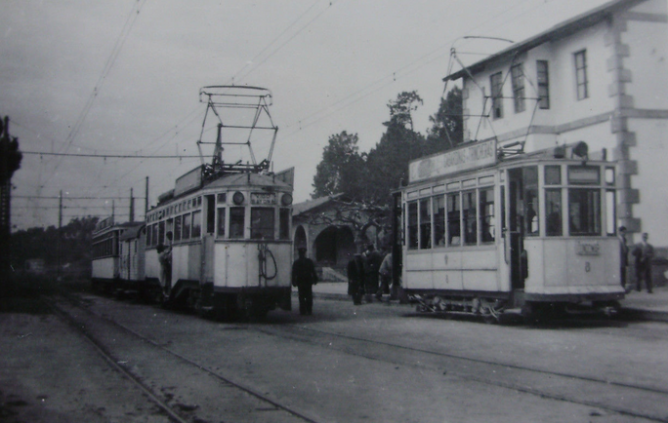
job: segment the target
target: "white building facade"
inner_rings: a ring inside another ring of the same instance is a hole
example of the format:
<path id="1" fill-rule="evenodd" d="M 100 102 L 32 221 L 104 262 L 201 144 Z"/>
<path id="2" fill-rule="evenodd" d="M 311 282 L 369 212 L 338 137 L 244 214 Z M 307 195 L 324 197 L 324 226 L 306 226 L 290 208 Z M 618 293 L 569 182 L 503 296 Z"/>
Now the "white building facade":
<path id="1" fill-rule="evenodd" d="M 496 138 L 500 147 L 518 142 L 523 143 L 525 152 L 584 141 L 588 144 L 591 157 L 607 153 L 607 159 L 618 162 L 617 184 L 621 187 L 617 196 L 617 224 L 626 226 L 637 243 L 640 232 L 650 232 L 650 241 L 656 246 L 668 246 L 668 0 L 616 0 L 561 24 L 448 76 L 444 80 L 462 80 L 465 142 L 484 141 Z"/>

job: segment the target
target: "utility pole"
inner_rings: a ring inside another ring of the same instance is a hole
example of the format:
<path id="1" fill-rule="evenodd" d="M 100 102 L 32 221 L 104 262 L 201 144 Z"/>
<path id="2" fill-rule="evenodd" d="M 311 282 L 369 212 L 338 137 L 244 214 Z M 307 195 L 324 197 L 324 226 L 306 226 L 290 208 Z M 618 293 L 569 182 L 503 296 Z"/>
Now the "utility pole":
<path id="1" fill-rule="evenodd" d="M 63 198 L 63 193 L 60 189 L 59 196 L 59 207 L 58 224 L 58 228 L 56 242 L 56 281 L 60 281 L 61 259 L 60 247 L 61 243 L 62 229 L 62 220 Z"/>
<path id="2" fill-rule="evenodd" d="M 130 193 L 130 203 L 129 218 L 129 222 L 134 222 L 134 205 L 133 188 L 131 188 Z"/>
<path id="3" fill-rule="evenodd" d="M 145 206 L 144 215 L 146 216 L 147 213 L 149 208 L 149 178 L 147 175 L 145 182 Z M 146 220 L 146 217 L 143 219 Z"/>

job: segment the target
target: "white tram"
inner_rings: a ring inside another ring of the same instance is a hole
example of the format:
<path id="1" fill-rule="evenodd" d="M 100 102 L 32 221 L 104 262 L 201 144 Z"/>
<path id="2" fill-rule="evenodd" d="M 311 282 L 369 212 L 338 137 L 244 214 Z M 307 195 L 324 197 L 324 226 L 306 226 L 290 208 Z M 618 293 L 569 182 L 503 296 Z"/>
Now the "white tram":
<path id="1" fill-rule="evenodd" d="M 290 234 L 292 187 L 272 175 L 249 171 L 245 172 L 226 172 L 192 191 L 174 195 L 173 191 L 162 196 L 159 205 L 147 214 L 146 233 L 145 273 L 147 280 L 159 282 L 168 302 L 181 302 L 191 305 L 201 312 L 212 311 L 218 314 L 232 315 L 242 310 L 258 317 L 277 307 L 287 310 L 291 310 L 291 280 L 292 246 Z M 171 245 L 172 266 L 170 275 L 164 281 L 157 246 Z M 184 181 L 200 175 L 200 167 L 179 179 Z M 173 234 L 171 242 L 168 238 L 169 233 Z M 177 189 L 181 186 L 177 179 Z"/>
<path id="2" fill-rule="evenodd" d="M 122 268 L 121 237 L 129 230 L 133 231 L 137 230 L 141 227 L 142 223 L 115 223 L 113 215 L 98 222 L 92 234 L 92 273 L 91 275 L 93 288 L 105 291 L 110 291 L 115 290 L 118 286 L 119 282 L 123 280 L 124 273 Z"/>
<path id="3" fill-rule="evenodd" d="M 408 294 L 418 302 L 418 310 L 473 313 L 496 319 L 506 310 L 521 307 L 524 314 L 535 315 L 545 311 L 583 305 L 614 311 L 625 292 L 620 282 L 620 253 L 616 230 L 616 172 L 614 163 L 588 159 L 586 143 L 580 143 L 574 147 L 562 147 L 526 154 L 517 150 L 508 156 L 508 150 L 498 150 L 493 140 L 468 145 L 458 149 L 410 162 L 410 183 L 401 190 L 403 225 L 404 229 L 402 283 Z"/>

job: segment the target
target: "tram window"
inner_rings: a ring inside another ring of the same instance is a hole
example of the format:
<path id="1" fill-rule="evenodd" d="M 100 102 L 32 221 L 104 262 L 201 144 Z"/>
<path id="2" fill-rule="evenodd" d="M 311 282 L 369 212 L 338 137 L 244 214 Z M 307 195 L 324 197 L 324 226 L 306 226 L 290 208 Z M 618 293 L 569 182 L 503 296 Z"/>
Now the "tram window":
<path id="1" fill-rule="evenodd" d="M 445 246 L 445 220 L 446 216 L 445 209 L 445 197 L 441 195 L 433 198 L 432 203 L 433 201 L 434 229 L 434 246 Z"/>
<path id="2" fill-rule="evenodd" d="M 562 223 L 561 189 L 545 189 L 546 231 L 546 236 L 563 236 Z"/>
<path id="3" fill-rule="evenodd" d="M 279 215 L 279 239 L 290 239 L 290 208 L 281 208 Z"/>
<path id="4" fill-rule="evenodd" d="M 463 204 L 462 209 L 464 232 L 464 245 L 475 245 L 477 242 L 476 208 L 476 192 L 474 191 L 462 192 L 462 198 Z"/>
<path id="5" fill-rule="evenodd" d="M 538 172 L 537 167 L 534 166 L 523 168 L 524 201 L 525 208 L 524 212 L 525 220 L 525 234 L 530 235 L 539 235 L 539 213 L 538 188 Z"/>
<path id="6" fill-rule="evenodd" d="M 605 192 L 606 208 L 606 232 L 608 236 L 616 236 L 616 192 L 613 190 L 608 190 Z"/>
<path id="7" fill-rule="evenodd" d="M 614 185 L 615 181 L 615 172 L 614 168 L 608 167 L 605 170 L 605 180 L 606 184 L 610 185 Z"/>
<path id="8" fill-rule="evenodd" d="M 551 166 L 545 166 L 545 185 L 561 185 L 561 166 L 557 165 L 555 166 L 549 165 Z"/>
<path id="9" fill-rule="evenodd" d="M 427 249 L 431 248 L 431 227 L 432 229 L 430 199 L 426 198 L 421 200 L 420 201 L 420 249 Z"/>
<path id="10" fill-rule="evenodd" d="M 494 193 L 494 189 L 492 188 L 480 189 L 480 210 L 479 214 L 481 231 L 481 242 L 485 243 L 494 242 L 495 240 L 495 229 L 494 218 L 495 214 Z"/>
<path id="11" fill-rule="evenodd" d="M 190 220 L 191 216 L 190 213 L 186 213 L 188 214 L 183 215 L 183 219 L 182 222 L 183 226 L 182 235 L 183 240 L 186 240 L 190 238 Z"/>
<path id="12" fill-rule="evenodd" d="M 217 195 L 217 201 L 219 204 L 223 204 L 226 203 L 226 193 L 220 193 L 218 194 Z"/>
<path id="13" fill-rule="evenodd" d="M 158 244 L 158 225 L 159 224 L 155 223 L 151 226 L 153 226 L 152 243 L 154 246 Z"/>
<path id="14" fill-rule="evenodd" d="M 225 236 L 225 226 L 226 222 L 225 213 L 226 209 L 222 207 L 218 208 L 217 215 L 218 213 L 217 228 L 217 234 L 220 238 Z"/>
<path id="15" fill-rule="evenodd" d="M 244 238 L 244 224 L 245 226 L 244 217 L 245 212 L 244 207 L 230 207 L 230 231 L 229 238 Z"/>
<path id="16" fill-rule="evenodd" d="M 274 239 L 275 215 L 273 208 L 265 208 L 255 207 L 251 209 L 251 239 Z"/>
<path id="17" fill-rule="evenodd" d="M 177 216 L 174 221 L 174 240 L 177 241 L 181 240 L 182 232 L 182 216 Z"/>
<path id="18" fill-rule="evenodd" d="M 146 234 L 147 232 L 146 240 L 147 246 L 151 246 L 152 244 L 152 226 L 148 224 L 146 228 L 147 230 Z"/>
<path id="19" fill-rule="evenodd" d="M 201 235 L 201 227 L 202 221 L 201 223 L 202 214 L 201 210 L 199 211 L 194 211 L 192 214 L 192 222 L 191 237 L 194 238 L 199 238 Z"/>
<path id="20" fill-rule="evenodd" d="M 408 221 L 407 226 L 408 234 L 408 249 L 418 249 L 418 206 L 417 202 L 413 201 L 413 202 L 408 203 Z"/>
<path id="21" fill-rule="evenodd" d="M 600 208 L 600 191 L 595 189 L 569 189 L 569 222 L 570 234 L 577 236 L 600 235 L 601 231 L 600 222 L 601 217 Z"/>
<path id="22" fill-rule="evenodd" d="M 449 194 L 447 197 L 448 240 L 448 245 L 460 245 L 461 241 L 460 214 L 460 208 L 459 193 L 454 194 Z"/>
<path id="23" fill-rule="evenodd" d="M 164 220 L 159 222 L 158 231 L 158 243 L 160 244 L 164 244 L 165 242 L 165 222 Z"/>

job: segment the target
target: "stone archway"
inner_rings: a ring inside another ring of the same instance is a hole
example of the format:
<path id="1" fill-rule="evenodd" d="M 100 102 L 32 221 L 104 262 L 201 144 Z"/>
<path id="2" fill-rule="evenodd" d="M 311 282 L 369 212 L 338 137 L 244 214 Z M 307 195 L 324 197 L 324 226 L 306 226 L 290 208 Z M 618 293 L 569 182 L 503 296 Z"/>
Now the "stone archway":
<path id="1" fill-rule="evenodd" d="M 345 266 L 355 252 L 355 245 L 353 231 L 348 227 L 343 227 L 329 226 L 319 233 L 314 242 L 315 259 L 318 265 L 323 266 L 338 267 Z"/>

